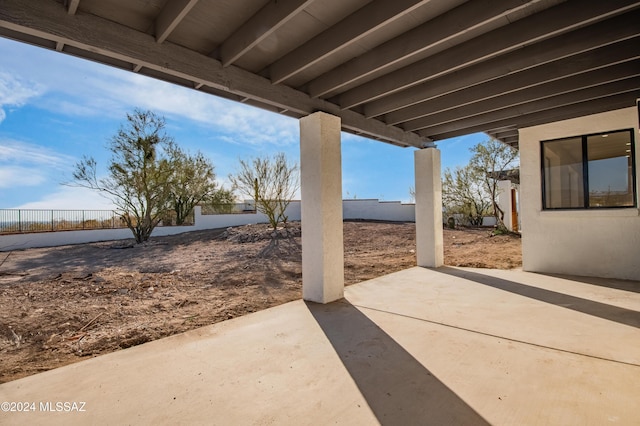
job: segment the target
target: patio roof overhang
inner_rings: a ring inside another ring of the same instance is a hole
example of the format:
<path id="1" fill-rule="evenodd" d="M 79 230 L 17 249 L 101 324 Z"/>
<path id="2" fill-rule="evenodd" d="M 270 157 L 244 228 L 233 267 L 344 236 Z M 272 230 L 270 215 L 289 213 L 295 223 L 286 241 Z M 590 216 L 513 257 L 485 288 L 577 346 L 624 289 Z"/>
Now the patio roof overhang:
<path id="1" fill-rule="evenodd" d="M 481 131 L 517 148 L 519 128 L 635 105 L 640 95 L 640 2 L 627 0 L 472 0 L 314 0 L 3 0 L 0 4 L 0 35 L 95 61 L 298 118 L 320 110 L 340 117 L 345 131 L 402 146 L 424 147 L 430 142 Z"/>

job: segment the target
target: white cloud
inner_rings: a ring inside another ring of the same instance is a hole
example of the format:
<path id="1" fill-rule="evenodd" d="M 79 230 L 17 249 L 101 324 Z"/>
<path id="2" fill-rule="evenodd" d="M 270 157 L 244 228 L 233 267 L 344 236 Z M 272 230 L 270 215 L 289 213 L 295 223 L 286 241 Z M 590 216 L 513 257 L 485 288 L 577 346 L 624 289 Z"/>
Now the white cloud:
<path id="1" fill-rule="evenodd" d="M 220 136 L 218 140 L 237 144 L 285 146 L 298 143 L 298 125 L 296 120 L 254 107 L 132 73 L 97 65 L 92 63 L 87 63 L 84 70 L 76 65 L 68 70 L 61 68 L 56 72 L 58 81 L 55 85 L 49 82 L 49 95 L 39 103 L 41 107 L 53 112 L 82 117 L 107 115 L 113 118 L 122 119 L 125 113 L 137 107 L 151 110 L 171 118 L 194 123 L 211 130 Z"/>
<path id="2" fill-rule="evenodd" d="M 40 200 L 23 204 L 12 208 L 19 209 L 45 209 L 78 210 L 114 210 L 113 203 L 96 192 L 86 188 L 72 187 L 65 186 L 45 196 Z"/>
<path id="3" fill-rule="evenodd" d="M 119 73 L 118 81 L 100 82 L 101 90 L 113 97 L 122 97 L 122 93 L 127 93 L 127 100 L 131 105 L 153 110 L 159 113 L 194 121 L 217 132 L 223 133 L 223 140 L 234 143 L 255 145 L 270 144 L 282 146 L 298 143 L 298 125 L 296 120 L 277 114 L 239 103 L 222 99 L 215 96 L 154 80 L 140 75 Z"/>
<path id="4" fill-rule="evenodd" d="M 73 157 L 59 153 L 46 147 L 9 139 L 0 138 L 0 188 L 12 188 L 35 187 L 58 181 L 75 161 Z"/>
<path id="5" fill-rule="evenodd" d="M 6 118 L 6 113 L 5 108 L 10 107 L 19 107 L 25 105 L 29 99 L 39 96 L 43 93 L 43 86 L 17 78 L 9 73 L 0 70 L 0 123 Z"/>
<path id="6" fill-rule="evenodd" d="M 74 157 L 62 154 L 48 148 L 41 146 L 24 142 L 4 138 L 0 140 L 0 163 L 19 163 L 23 166 L 28 165 L 44 166 L 56 169 L 66 169 L 69 164 L 73 164 L 75 161 Z"/>
<path id="7" fill-rule="evenodd" d="M 10 188 L 21 187 L 36 186 L 44 183 L 47 181 L 47 177 L 38 171 L 33 169 L 19 166 L 10 166 L 0 165 L 0 188 Z"/>

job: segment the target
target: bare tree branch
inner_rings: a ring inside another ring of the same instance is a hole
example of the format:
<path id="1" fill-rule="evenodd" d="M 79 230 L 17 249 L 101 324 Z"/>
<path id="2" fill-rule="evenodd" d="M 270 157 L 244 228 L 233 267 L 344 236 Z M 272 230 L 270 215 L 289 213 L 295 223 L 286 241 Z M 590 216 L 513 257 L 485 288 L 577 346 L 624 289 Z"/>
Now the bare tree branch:
<path id="1" fill-rule="evenodd" d="M 229 176 L 235 190 L 255 201 L 257 210 L 266 215 L 271 226 L 276 229 L 279 222 L 286 223 L 288 219 L 284 212 L 299 188 L 298 164 L 289 164 L 284 153 L 278 153 L 274 157 L 254 158 L 250 162 L 240 159 L 240 169 L 236 174 Z"/>
<path id="2" fill-rule="evenodd" d="M 473 225 L 478 226 L 482 224 L 482 218 L 489 214 L 494 214 L 498 227 L 504 227 L 503 219 L 504 215 L 497 202 L 498 192 L 498 183 L 496 176 L 507 170 L 517 167 L 518 161 L 518 152 L 513 148 L 494 139 L 476 145 L 470 149 L 473 155 L 468 165 L 464 167 L 458 167 L 454 170 L 446 169 L 443 174 L 443 202 L 448 214 L 462 214 Z"/>

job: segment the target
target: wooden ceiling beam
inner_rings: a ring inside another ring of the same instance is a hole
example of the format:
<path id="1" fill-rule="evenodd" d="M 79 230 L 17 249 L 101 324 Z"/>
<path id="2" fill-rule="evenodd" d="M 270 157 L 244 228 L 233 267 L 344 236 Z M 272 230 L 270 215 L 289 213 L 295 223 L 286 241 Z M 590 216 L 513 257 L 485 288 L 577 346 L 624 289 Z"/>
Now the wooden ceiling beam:
<path id="1" fill-rule="evenodd" d="M 488 134 L 492 137 L 496 138 L 497 139 L 502 139 L 500 140 L 507 138 L 518 137 L 519 133 L 517 129 L 512 129 L 514 130 L 506 131 L 491 131 L 485 132 Z"/>
<path id="2" fill-rule="evenodd" d="M 489 22 L 493 21 L 530 3 L 524 0 L 512 0 L 496 2 L 495 0 L 476 0 L 471 2 L 467 2 L 379 46 L 374 49 L 343 64 L 309 82 L 308 91 L 312 97 L 319 97 L 330 93 L 401 61 L 405 61 L 431 48 Z"/>
<path id="3" fill-rule="evenodd" d="M 312 66 L 333 53 L 357 42 L 364 37 L 387 24 L 402 17 L 429 2 L 429 0 L 375 0 L 360 9 L 318 35 L 275 62 L 269 68 L 269 73 L 273 83 L 278 84 Z"/>
<path id="4" fill-rule="evenodd" d="M 535 68 L 477 85 L 463 91 L 443 96 L 384 115 L 384 121 L 392 126 L 403 122 L 405 128 L 410 128 L 415 120 L 431 120 L 435 123 L 453 114 L 459 117 L 490 111 L 497 108 L 546 97 L 632 76 L 640 73 L 640 49 L 635 58 L 628 59 L 630 53 L 610 46 L 567 58 L 560 61 L 544 65 L 542 70 Z M 636 38 L 621 44 L 628 46 L 632 43 L 640 43 Z"/>
<path id="5" fill-rule="evenodd" d="M 505 79 L 509 74 L 518 73 L 537 67 L 540 71 L 549 63 L 584 52 L 629 39 L 637 36 L 636 26 L 640 16 L 640 11 L 633 11 L 628 13 L 533 44 L 504 55 L 482 62 L 398 92 L 364 105 L 364 112 L 367 117 L 375 117 L 463 90 L 473 90 L 473 86 L 495 79 Z"/>
<path id="6" fill-rule="evenodd" d="M 267 4 L 252 18 L 244 8 L 244 26 L 227 28 L 229 55 L 226 64 L 186 46 L 195 46 L 203 35 L 195 33 L 181 45 L 166 40 L 195 4 L 195 0 L 171 0 L 157 18 L 158 37 L 124 24 L 135 16 L 127 13 L 109 15 L 109 19 L 100 17 L 100 8 L 86 2 L 78 11 L 79 0 L 0 0 L 0 35 L 124 69 L 239 101 L 298 118 L 319 110 L 340 117 L 343 130 L 402 146 L 424 147 L 429 140 L 481 131 L 517 144 L 518 133 L 513 127 L 544 123 L 631 105 L 640 97 L 640 54 L 637 25 L 640 20 L 640 1 L 611 0 L 606 2 L 569 0 L 551 9 L 544 9 L 547 1 L 533 7 L 527 0 L 519 1 L 528 9 L 506 16 L 477 18 L 482 26 L 465 33 L 473 21 L 460 23 L 460 27 L 450 29 L 451 37 L 435 49 L 455 46 L 430 57 L 432 76 L 414 75 L 413 79 L 423 82 L 380 99 L 345 109 L 335 103 L 282 84 L 273 84 L 266 74 L 249 72 L 232 63 L 245 55 L 251 60 L 252 47 L 271 33 L 269 29 L 247 38 L 254 21 L 270 16 L 274 25 L 280 25 L 302 10 L 309 0 L 264 0 L 258 4 Z M 292 77 L 313 64 L 326 65 L 323 61 L 347 43 L 356 43 L 368 34 L 379 36 L 386 33 L 385 25 L 424 3 L 417 0 L 374 1 L 347 17 L 318 37 L 320 51 L 312 49 L 315 38 L 298 48 L 312 52 L 295 59 L 296 49 L 282 58 L 290 58 Z M 475 38 L 476 45 L 459 42 L 503 23 L 492 19 L 515 19 L 529 13 L 534 14 Z M 496 33 L 506 38 L 512 32 L 501 32 L 510 27 L 518 40 L 498 41 Z M 368 13 L 363 22 L 355 20 L 363 10 L 380 11 L 381 15 Z M 484 48 L 481 43 L 490 42 L 489 50 L 475 52 L 471 47 Z M 469 8 L 486 0 L 463 3 Z M 523 23 L 540 23 L 534 30 Z M 380 114 L 374 108 L 393 108 Z M 435 33 L 434 41 L 448 36 Z M 210 11 L 223 4 L 212 2 Z M 147 11 L 140 3 L 136 13 Z M 571 11 L 568 17 L 560 15 L 562 10 Z M 74 8 L 74 16 L 69 16 L 69 6 Z M 410 61 L 393 64 L 394 69 Z M 419 55 L 406 50 L 402 55 Z M 288 11 L 275 10 L 276 4 Z M 395 123 L 406 123 L 404 129 Z M 452 71 L 443 67 L 453 65 Z"/>
<path id="7" fill-rule="evenodd" d="M 517 149 L 519 140 L 519 131 L 514 128 L 501 128 L 483 132 L 490 137 L 494 139 L 498 140 L 506 144 L 513 146 Z"/>
<path id="8" fill-rule="evenodd" d="M 517 136 L 512 136 L 514 137 L 499 138 L 495 138 L 506 144 L 508 144 L 510 145 L 519 141 L 519 137 Z"/>
<path id="9" fill-rule="evenodd" d="M 283 85 L 275 86 L 267 79 L 234 66 L 224 67 L 215 59 L 172 43 L 159 44 L 149 35 L 91 14 L 83 14 L 70 17 L 59 3 L 47 0 L 35 0 L 27 2 L 20 0 L 4 0 L 0 9 L 0 27 L 10 31 L 13 39 L 40 40 L 39 45 L 44 46 L 44 40 L 51 40 L 53 49 L 58 41 L 73 47 L 78 54 L 82 51 L 100 56 L 119 63 L 138 64 L 158 79 L 164 74 L 167 80 L 197 81 L 216 90 L 250 98 L 261 103 L 303 116 L 320 110 L 340 117 L 344 130 L 359 131 L 368 136 L 403 146 L 423 147 L 426 139 L 418 135 L 364 116 L 353 111 L 343 111 L 336 105 L 320 99 L 312 99 L 307 94 Z"/>
<path id="10" fill-rule="evenodd" d="M 570 106 L 559 106 L 555 108 L 535 112 L 528 114 L 521 114 L 505 119 L 473 125 L 459 129 L 437 134 L 428 134 L 428 132 L 419 132 L 425 137 L 435 140 L 442 140 L 465 135 L 473 133 L 486 131 L 486 129 L 495 129 L 507 126 L 515 126 L 520 129 L 527 127 L 579 117 L 628 107 L 635 106 L 636 100 L 640 94 L 637 90 L 632 91 L 580 102 Z"/>
<path id="11" fill-rule="evenodd" d="M 474 102 L 461 102 L 459 106 L 437 110 L 429 106 L 429 110 L 433 112 L 416 119 L 405 121 L 402 126 L 406 130 L 414 130 L 488 112 L 518 105 L 524 103 L 611 82 L 635 76 L 640 75 L 640 50 L 634 60 L 615 64 L 611 66 L 604 66 L 606 62 L 602 62 L 602 68 L 595 69 L 587 72 L 554 79 L 539 85 L 522 86 L 522 90 L 506 91 L 501 96 L 499 92 L 495 92 L 496 96 Z M 601 59 L 612 51 L 602 52 Z M 460 95 L 466 97 L 466 91 Z M 629 42 L 638 43 L 635 39 Z M 595 64 L 595 60 L 588 63 Z M 577 59 L 574 64 L 580 63 Z"/>
<path id="12" fill-rule="evenodd" d="M 595 21 L 639 6 L 640 2 L 629 0 L 570 0 L 553 7 L 477 37 L 368 82 L 342 93 L 337 100 L 341 108 L 351 108 L 389 95 L 396 92 L 452 72 L 459 69 L 499 56 L 532 43 L 536 43 Z"/>
<path id="13" fill-rule="evenodd" d="M 633 92 L 612 96 L 608 98 L 586 101 L 575 105 L 571 108 L 561 107 L 532 114 L 519 116 L 516 120 L 512 119 L 499 121 L 494 123 L 488 123 L 489 126 L 495 126 L 500 127 L 514 124 L 520 129 L 585 116 L 635 106 L 635 101 L 633 98 L 638 95 Z M 429 136 L 430 139 L 437 140 L 443 140 L 484 131 L 486 124 L 482 126 L 471 127 L 443 134 Z"/>
<path id="14" fill-rule="evenodd" d="M 533 101 L 513 106 L 444 123 L 433 125 L 419 129 L 421 134 L 425 135 L 445 133 L 465 128 L 519 116 L 519 115 L 530 114 L 562 106 L 569 107 L 584 100 L 597 99 L 621 93 L 637 91 L 640 96 L 640 77 L 632 77 L 626 79 L 600 85 L 588 88 Z"/>
<path id="15" fill-rule="evenodd" d="M 222 43 L 219 48 L 221 60 L 224 67 L 229 66 L 258 44 L 307 7 L 314 0 L 271 0 Z"/>
<path id="16" fill-rule="evenodd" d="M 166 4 L 155 21 L 155 34 L 157 43 L 162 43 L 185 17 L 196 4 L 199 0 L 169 0 Z"/>
<path id="17" fill-rule="evenodd" d="M 79 4 L 80 0 L 66 0 L 65 2 L 66 8 L 67 6 L 67 11 L 69 15 L 75 15 L 77 11 Z"/>

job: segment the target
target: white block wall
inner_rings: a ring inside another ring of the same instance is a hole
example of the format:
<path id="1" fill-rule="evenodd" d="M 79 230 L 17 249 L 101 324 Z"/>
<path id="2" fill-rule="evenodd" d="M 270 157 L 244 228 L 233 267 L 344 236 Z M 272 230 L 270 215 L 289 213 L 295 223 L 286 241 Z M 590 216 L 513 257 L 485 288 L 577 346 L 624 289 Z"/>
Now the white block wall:
<path id="1" fill-rule="evenodd" d="M 415 222 L 415 204 L 405 204 L 395 201 L 380 201 L 376 199 L 351 199 L 349 200 L 343 200 L 343 218 L 346 220 L 354 220 L 358 219 L 367 220 L 378 220 L 404 222 Z"/>
<path id="2" fill-rule="evenodd" d="M 87 230 L 4 235 L 0 236 L 0 251 L 7 251 L 35 247 L 47 247 L 103 241 L 119 240 L 133 238 L 130 229 L 119 229 Z M 372 200 L 343 200 L 344 219 L 380 220 L 410 222 L 415 221 L 415 212 L 413 204 L 403 204 L 399 202 L 381 202 L 373 198 Z M 249 214 L 203 215 L 199 206 L 195 208 L 195 226 L 180 226 L 158 227 L 154 229 L 152 236 L 164 236 L 199 230 L 213 229 L 261 223 L 268 223 L 266 216 L 260 213 Z M 301 221 L 301 205 L 299 200 L 293 200 L 285 212 L 289 221 Z"/>

